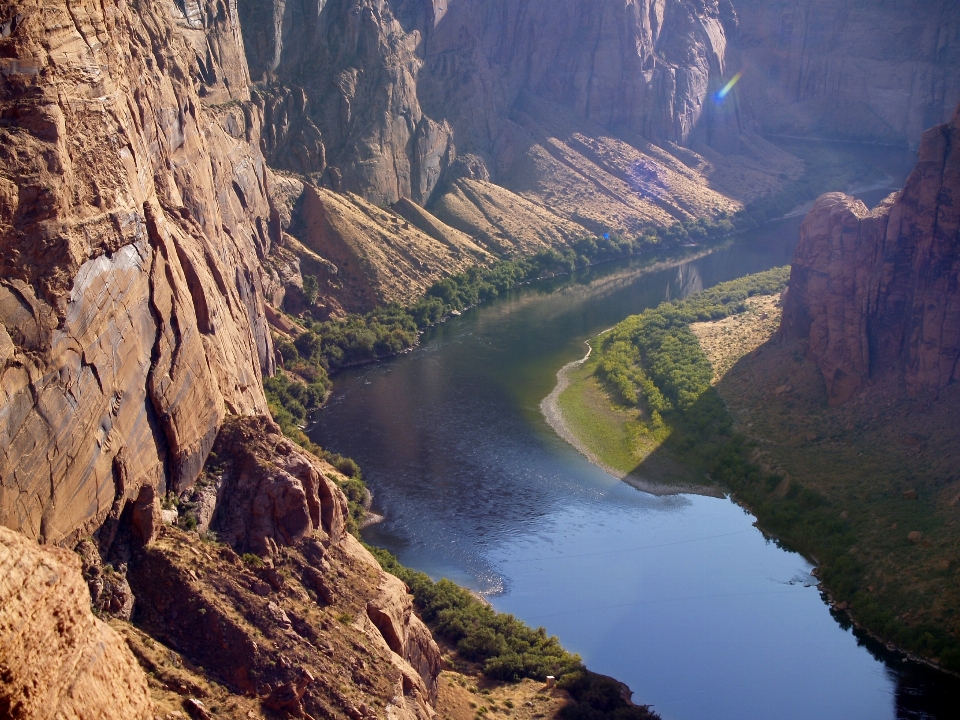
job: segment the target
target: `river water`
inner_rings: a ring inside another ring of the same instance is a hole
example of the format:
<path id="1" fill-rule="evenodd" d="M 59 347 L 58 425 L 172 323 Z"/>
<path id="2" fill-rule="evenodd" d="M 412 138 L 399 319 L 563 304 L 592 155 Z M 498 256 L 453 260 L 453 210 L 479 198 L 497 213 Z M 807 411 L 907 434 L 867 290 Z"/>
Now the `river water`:
<path id="1" fill-rule="evenodd" d="M 404 564 L 483 592 L 497 610 L 509 612 L 556 635 L 592 669 L 629 684 L 636 701 L 653 705 L 665 720 L 817 718 L 821 719 L 948 718 L 960 707 L 960 692 L 953 680 L 904 660 L 874 643 L 865 643 L 830 613 L 802 556 L 779 549 L 754 527 L 755 518 L 727 499 L 688 495 L 655 497 L 613 479 L 558 438 L 542 417 L 538 405 L 554 386 L 558 369 L 585 353 L 583 341 L 644 308 L 750 273 L 790 262 L 800 220 L 792 217 L 710 251 L 690 249 L 669 257 L 598 266 L 575 277 L 531 284 L 429 330 L 417 351 L 336 376 L 331 403 L 319 412 L 310 434 L 317 443 L 358 460 L 384 521 L 364 530 L 365 540 L 393 551 Z M 863 197 L 870 204 L 889 191 L 876 191 Z"/>

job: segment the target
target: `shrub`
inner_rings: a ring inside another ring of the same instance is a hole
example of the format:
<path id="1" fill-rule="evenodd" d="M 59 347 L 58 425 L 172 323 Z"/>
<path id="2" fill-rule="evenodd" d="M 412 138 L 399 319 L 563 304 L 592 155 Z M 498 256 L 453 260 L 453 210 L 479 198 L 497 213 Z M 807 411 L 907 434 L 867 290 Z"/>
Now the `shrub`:
<path id="1" fill-rule="evenodd" d="M 244 563 L 253 567 L 263 567 L 264 565 L 263 560 L 255 554 L 251 553 L 245 553 L 240 557 Z"/>

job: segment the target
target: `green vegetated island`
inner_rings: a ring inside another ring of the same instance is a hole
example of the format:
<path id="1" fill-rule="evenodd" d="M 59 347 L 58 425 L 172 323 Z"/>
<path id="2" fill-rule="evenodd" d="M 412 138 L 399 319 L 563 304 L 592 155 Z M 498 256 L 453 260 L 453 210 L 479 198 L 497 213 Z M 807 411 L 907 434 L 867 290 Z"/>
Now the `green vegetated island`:
<path id="1" fill-rule="evenodd" d="M 899 417 L 936 425 L 936 408 L 880 393 L 872 426 L 849 408 L 830 408 L 823 379 L 801 343 L 781 343 L 774 337 L 780 320 L 779 296 L 790 278 L 787 266 L 721 284 L 681 301 L 667 302 L 630 317 L 588 342 L 592 351 L 582 360 L 564 367 L 555 390 L 542 406 L 549 422 L 593 461 L 632 484 L 652 492 L 728 493 L 757 516 L 759 527 L 783 545 L 809 557 L 833 603 L 841 622 L 854 622 L 876 638 L 954 672 L 960 671 L 960 650 L 955 627 L 958 590 L 951 570 L 958 551 L 956 536 L 930 500 L 944 468 L 917 458 L 917 448 L 894 440 Z"/>

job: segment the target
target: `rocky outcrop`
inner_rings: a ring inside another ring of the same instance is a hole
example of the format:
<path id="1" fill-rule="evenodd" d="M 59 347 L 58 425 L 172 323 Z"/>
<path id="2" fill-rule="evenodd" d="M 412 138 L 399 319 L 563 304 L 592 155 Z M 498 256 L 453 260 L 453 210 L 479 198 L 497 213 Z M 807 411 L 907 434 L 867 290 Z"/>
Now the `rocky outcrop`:
<path id="1" fill-rule="evenodd" d="M 347 505 L 342 493 L 323 472 L 332 470 L 329 465 L 299 448 L 283 436 L 279 427 L 265 416 L 250 418 L 232 418 L 224 425 L 215 444 L 209 472 L 217 476 L 217 499 L 212 526 L 220 538 L 241 552 L 268 554 L 277 546 L 290 546 L 320 530 L 332 542 L 341 542 L 344 536 Z"/>
<path id="2" fill-rule="evenodd" d="M 406 586 L 397 578 L 388 574 L 381 574 L 377 595 L 367 603 L 367 614 L 393 652 L 409 663 L 422 678 L 427 688 L 429 703 L 437 704 L 437 683 L 441 668 L 441 656 L 429 630 L 413 612 Z"/>
<path id="3" fill-rule="evenodd" d="M 271 228 L 266 167 L 258 149 L 260 116 L 249 100 L 236 12 L 225 3 L 81 3 L 29 2 L 0 5 L 0 16 L 23 18 L 2 38 L 0 228 L 0 523 L 51 543 L 88 533 L 111 518 L 114 522 L 144 487 L 180 491 L 195 480 L 226 413 L 264 412 L 261 373 L 273 372 L 273 353 L 263 309 L 263 259 L 277 238 Z"/>
<path id="4" fill-rule="evenodd" d="M 73 553 L 57 548 L 42 548 L 22 535 L 0 526 L 0 715 L 11 720 L 39 720 L 49 718 L 72 720 L 94 719 L 147 720 L 153 717 L 151 700 L 145 676 L 123 639 L 91 612 L 89 594 L 80 572 L 80 558 Z"/>
<path id="5" fill-rule="evenodd" d="M 840 193 L 826 194 L 818 200 L 803 221 L 785 301 L 780 335 L 786 339 L 809 338 L 809 350 L 823 373 L 832 403 L 842 403 L 858 392 L 867 379 L 896 373 L 903 377 L 909 395 L 933 392 L 960 378 L 960 200 L 960 106 L 949 123 L 932 128 L 923 134 L 918 163 L 902 190 L 870 211 L 860 201 Z"/>
<path id="6" fill-rule="evenodd" d="M 952 0 L 850 3 L 845 0 L 736 0 L 744 65 L 743 93 L 762 132 L 899 143 L 917 147 L 923 129 L 947 121 L 960 96 L 960 6 Z"/>
<path id="7" fill-rule="evenodd" d="M 221 431 L 204 476 L 218 490 L 212 526 L 221 542 L 201 543 L 195 534 L 166 526 L 155 542 L 134 552 L 127 575 L 136 598 L 134 621 L 156 640 L 174 649 L 236 695 L 258 696 L 265 707 L 289 716 L 432 718 L 440 667 L 440 652 L 425 625 L 413 613 L 412 599 L 402 581 L 383 572 L 376 560 L 353 536 L 346 533 L 347 501 L 335 482 L 346 480 L 332 466 L 286 440 L 273 422 L 263 416 L 229 419 Z M 180 504 L 180 518 L 196 510 Z"/>

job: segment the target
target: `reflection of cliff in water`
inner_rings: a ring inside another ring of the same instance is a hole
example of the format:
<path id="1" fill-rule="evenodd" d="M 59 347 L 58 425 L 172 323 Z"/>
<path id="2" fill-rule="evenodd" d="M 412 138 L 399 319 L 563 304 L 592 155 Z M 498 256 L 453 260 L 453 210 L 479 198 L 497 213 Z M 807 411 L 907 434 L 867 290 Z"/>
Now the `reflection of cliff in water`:
<path id="1" fill-rule="evenodd" d="M 853 624 L 847 614 L 831 608 L 830 612 L 842 629 L 853 632 L 859 646 L 863 647 L 879 662 L 884 663 L 884 672 L 895 686 L 895 705 L 897 718 L 945 718 L 953 715 L 960 697 L 960 679 L 925 664 L 908 660 L 901 652 L 891 649 Z M 824 603 L 829 600 L 824 595 Z"/>
<path id="2" fill-rule="evenodd" d="M 685 298 L 704 289 L 704 283 L 699 271 L 699 265 L 693 261 L 677 266 L 675 276 L 667 285 L 664 299 L 667 301 Z"/>

